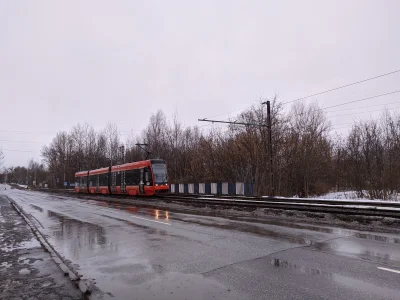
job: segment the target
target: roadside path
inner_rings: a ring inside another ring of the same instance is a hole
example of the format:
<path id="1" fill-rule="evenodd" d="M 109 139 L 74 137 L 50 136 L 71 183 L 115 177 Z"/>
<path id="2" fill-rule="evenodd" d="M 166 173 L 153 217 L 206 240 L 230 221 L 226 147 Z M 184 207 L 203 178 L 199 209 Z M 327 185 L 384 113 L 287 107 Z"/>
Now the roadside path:
<path id="1" fill-rule="evenodd" d="M 52 259 L 49 253 L 44 251 L 40 244 L 24 220 L 16 211 L 6 197 L 0 195 L 0 299 L 28 299 L 32 300 L 37 299 L 54 299 L 71 300 L 84 299 L 82 294 L 64 274 Z"/>

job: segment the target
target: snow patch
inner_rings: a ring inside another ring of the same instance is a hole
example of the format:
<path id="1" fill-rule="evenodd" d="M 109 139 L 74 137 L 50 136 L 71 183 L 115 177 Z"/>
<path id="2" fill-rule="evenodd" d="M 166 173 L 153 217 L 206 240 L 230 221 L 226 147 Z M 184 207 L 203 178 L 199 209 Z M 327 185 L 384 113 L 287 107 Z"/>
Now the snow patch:
<path id="1" fill-rule="evenodd" d="M 355 191 L 344 191 L 340 192 L 331 192 L 321 196 L 312 197 L 314 198 L 330 200 L 342 200 L 363 201 L 368 201 L 389 202 L 399 202 L 400 200 L 400 195 L 396 193 L 397 194 L 390 195 L 390 199 L 387 200 L 379 199 L 370 200 L 368 197 L 362 198 L 359 197 L 357 192 Z M 363 191 L 364 196 L 365 195 L 369 195 L 367 191 Z"/>

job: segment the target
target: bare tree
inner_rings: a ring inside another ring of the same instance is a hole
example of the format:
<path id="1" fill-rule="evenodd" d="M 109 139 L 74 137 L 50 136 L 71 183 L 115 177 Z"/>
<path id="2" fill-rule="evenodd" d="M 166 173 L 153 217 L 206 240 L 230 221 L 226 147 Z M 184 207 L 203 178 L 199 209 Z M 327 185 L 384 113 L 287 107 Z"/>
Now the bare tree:
<path id="1" fill-rule="evenodd" d="M 271 188 L 269 178 L 270 169 L 266 127 L 260 126 L 230 126 L 224 129 L 201 130 L 197 127 L 184 127 L 176 115 L 169 121 L 161 110 L 150 117 L 148 126 L 138 135 L 131 133 L 126 141 L 121 141 L 116 124 L 109 123 L 104 130 L 98 132 L 87 124 L 74 126 L 70 132 L 59 132 L 49 145 L 43 147 L 42 154 L 47 167 L 48 181 L 54 185 L 61 185 L 63 179 L 71 181 L 76 171 L 93 169 L 118 163 L 119 148 L 121 144 L 125 144 L 127 161 L 143 160 L 146 154 L 135 145 L 139 142 L 148 144 L 153 158 L 164 158 L 167 162 L 170 181 L 184 183 L 227 181 L 232 182 L 239 181 L 254 184 L 256 193 L 262 195 L 266 194 Z M 400 115 L 386 112 L 380 121 L 366 121 L 355 123 L 346 138 L 330 134 L 330 124 L 324 112 L 317 104 L 294 103 L 289 111 L 285 112 L 281 103 L 275 98 L 272 102 L 272 141 L 274 173 L 273 187 L 278 195 L 307 197 L 327 192 L 332 189 L 352 189 L 357 191 L 359 196 L 373 198 L 385 198 L 394 197 L 400 189 Z M 266 107 L 261 104 L 255 105 L 237 116 L 236 121 L 258 124 L 266 124 Z M 23 169 L 14 168 L 12 177 L 21 181 Z"/>
<path id="2" fill-rule="evenodd" d="M 118 130 L 117 126 L 113 123 L 108 123 L 104 131 L 104 135 L 106 138 L 106 149 L 107 157 L 109 160 L 109 165 L 112 165 L 116 163 L 118 158 L 119 149 L 120 143 L 120 139 Z"/>
<path id="3" fill-rule="evenodd" d="M 5 156 L 4 155 L 2 149 L 0 149 L 0 167 L 2 164 Z"/>

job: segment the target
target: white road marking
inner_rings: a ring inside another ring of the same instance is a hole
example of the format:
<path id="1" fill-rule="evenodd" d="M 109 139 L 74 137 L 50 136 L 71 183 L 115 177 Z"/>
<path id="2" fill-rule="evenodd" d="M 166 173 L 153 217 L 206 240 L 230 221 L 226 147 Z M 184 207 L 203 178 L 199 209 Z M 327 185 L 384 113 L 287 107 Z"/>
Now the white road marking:
<path id="1" fill-rule="evenodd" d="M 400 274 L 400 270 L 396 270 L 382 267 L 377 267 L 378 269 L 391 272 Z"/>
<path id="2" fill-rule="evenodd" d="M 130 216 L 133 218 L 135 218 L 145 220 L 147 221 L 159 223 L 167 225 L 172 225 L 169 223 L 163 222 L 149 219 L 135 216 Z"/>

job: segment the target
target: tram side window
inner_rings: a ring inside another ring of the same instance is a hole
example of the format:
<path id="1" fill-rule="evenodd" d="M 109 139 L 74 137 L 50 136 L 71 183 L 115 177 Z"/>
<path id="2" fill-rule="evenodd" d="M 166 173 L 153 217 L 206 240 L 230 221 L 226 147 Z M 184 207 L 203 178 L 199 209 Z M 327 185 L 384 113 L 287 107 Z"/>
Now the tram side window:
<path id="1" fill-rule="evenodd" d="M 93 175 L 89 176 L 89 185 L 90 187 L 95 186 L 97 186 L 98 176 L 99 175 Z"/>
<path id="2" fill-rule="evenodd" d="M 99 186 L 108 186 L 108 174 L 100 174 L 98 175 L 99 177 Z"/>
<path id="3" fill-rule="evenodd" d="M 125 181 L 126 185 L 139 185 L 140 181 L 140 169 L 137 169 L 133 170 L 129 170 L 125 172 Z"/>
<path id="4" fill-rule="evenodd" d="M 84 177 L 82 177 L 81 180 L 81 187 L 87 187 L 87 178 L 89 177 L 86 176 Z"/>
<path id="5" fill-rule="evenodd" d="M 116 177 L 116 186 L 121 186 L 121 172 L 117 172 Z"/>
<path id="6" fill-rule="evenodd" d="M 80 179 L 81 178 L 77 177 L 75 179 L 75 187 L 79 188 L 80 184 Z"/>

